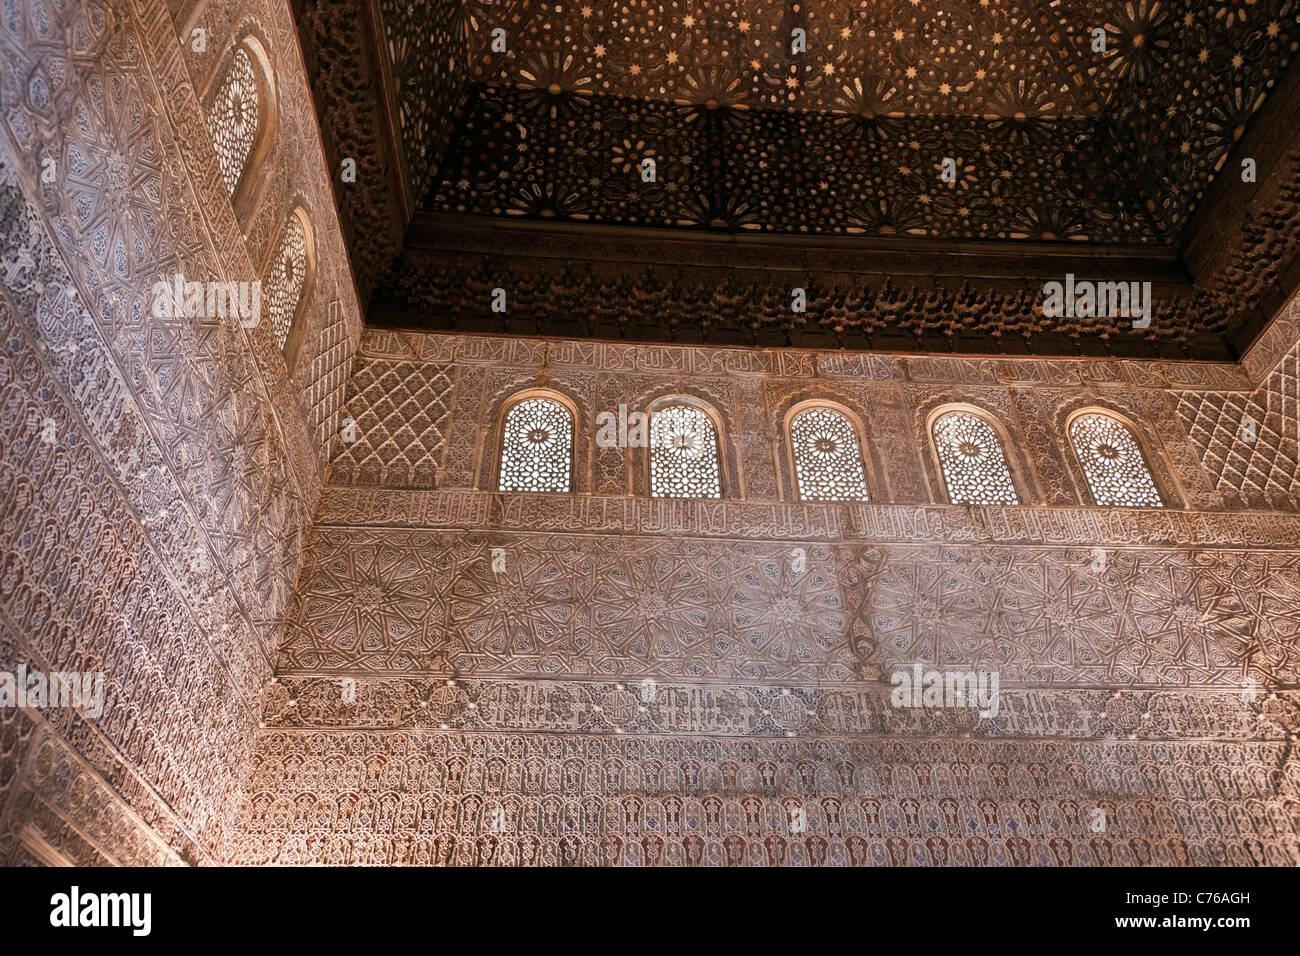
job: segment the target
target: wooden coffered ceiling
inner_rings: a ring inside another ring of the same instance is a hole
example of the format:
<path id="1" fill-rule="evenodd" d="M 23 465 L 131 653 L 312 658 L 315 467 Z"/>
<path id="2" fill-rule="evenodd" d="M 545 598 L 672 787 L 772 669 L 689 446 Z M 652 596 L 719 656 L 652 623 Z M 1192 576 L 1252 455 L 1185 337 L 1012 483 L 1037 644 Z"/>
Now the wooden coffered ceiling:
<path id="1" fill-rule="evenodd" d="M 489 0 L 294 0 L 329 159 L 357 158 L 358 181 L 336 186 L 357 279 L 373 323 L 414 327 L 725 344 L 1058 354 L 1108 354 L 1229 359 L 1241 353 L 1297 280 L 1300 239 L 1300 79 L 1291 64 L 1300 41 L 1298 0 L 818 0 L 814 2 L 631 0 L 615 4 Z M 1042 284 L 1069 272 L 1083 279 L 1153 281 L 1156 311 L 1150 329 L 1133 330 L 1125 319 L 1047 319 L 1041 314 Z M 789 289 L 807 289 L 807 313 L 791 313 Z M 489 309 L 496 288 L 507 290 L 507 313 Z M 655 160 L 655 181 L 642 181 L 641 161 Z M 955 182 L 939 176 L 946 157 L 957 167 Z M 1255 162 L 1256 182 L 1241 181 L 1246 158 Z M 804 31 L 806 49 L 792 52 L 794 31 Z"/>

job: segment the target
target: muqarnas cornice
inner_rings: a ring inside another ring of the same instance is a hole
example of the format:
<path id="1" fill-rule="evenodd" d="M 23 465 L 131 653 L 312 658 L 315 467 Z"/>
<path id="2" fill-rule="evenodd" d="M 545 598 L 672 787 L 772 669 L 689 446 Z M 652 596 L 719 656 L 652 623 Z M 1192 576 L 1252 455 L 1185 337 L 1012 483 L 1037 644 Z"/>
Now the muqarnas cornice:
<path id="1" fill-rule="evenodd" d="M 1233 358 L 1223 317 L 1209 294 L 1193 286 L 1176 260 L 1164 252 L 1127 246 L 1099 255 L 1085 245 L 1032 245 L 1037 258 L 1005 258 L 986 246 L 944 244 L 944 255 L 925 247 L 926 240 L 866 240 L 855 250 L 840 240 L 817 241 L 775 236 L 745 236 L 743 243 L 711 234 L 685 236 L 665 230 L 606 231 L 597 226 L 418 215 L 408 238 L 408 251 L 391 286 L 371 302 L 370 324 L 399 328 L 720 345 L 1010 354 L 1079 355 L 1218 360 Z M 1043 315 L 1043 284 L 1073 273 L 1082 278 L 1117 274 L 1153 281 L 1154 315 L 1150 328 L 1135 330 L 1127 317 L 1054 318 Z M 792 289 L 805 290 L 806 312 L 792 312 Z M 507 312 L 492 311 L 493 290 L 505 290 Z"/>

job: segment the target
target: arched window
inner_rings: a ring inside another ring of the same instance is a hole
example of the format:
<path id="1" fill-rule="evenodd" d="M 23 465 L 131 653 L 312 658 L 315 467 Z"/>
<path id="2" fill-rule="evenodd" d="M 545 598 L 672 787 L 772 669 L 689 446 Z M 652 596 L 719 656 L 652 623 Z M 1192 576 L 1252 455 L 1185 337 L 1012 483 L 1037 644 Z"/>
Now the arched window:
<path id="1" fill-rule="evenodd" d="M 240 188 L 253 164 L 255 152 L 264 153 L 259 147 L 266 142 L 273 119 L 271 104 L 272 95 L 266 58 L 256 40 L 249 36 L 236 48 L 219 83 L 208 113 L 209 128 L 222 176 L 232 200 L 239 194 L 246 197 L 248 190 Z"/>
<path id="2" fill-rule="evenodd" d="M 530 492 L 570 492 L 573 454 L 573 418 L 568 408 L 558 401 L 545 397 L 533 396 L 517 401 L 506 414 L 502 435 L 501 463 L 498 490 Z"/>
<path id="3" fill-rule="evenodd" d="M 933 421 L 932 434 L 950 502 L 954 504 L 1005 505 L 1020 504 L 1002 444 L 993 426 L 977 414 L 965 411 L 954 411 L 942 415 Z"/>
<path id="4" fill-rule="evenodd" d="M 800 412 L 791 419 L 789 429 L 800 499 L 807 501 L 868 501 L 868 496 L 862 457 L 857 435 L 853 425 L 845 416 L 829 408 L 817 406 Z"/>
<path id="5" fill-rule="evenodd" d="M 721 479 L 717 430 L 711 417 L 703 410 L 688 404 L 670 404 L 653 411 L 650 422 L 650 488 L 652 497 L 693 498 L 721 498 Z"/>
<path id="6" fill-rule="evenodd" d="M 287 218 L 278 238 L 270 259 L 263 289 L 268 317 L 278 345 L 284 350 L 301 311 L 308 298 L 314 270 L 314 245 L 310 225 L 302 209 L 295 209 Z"/>
<path id="7" fill-rule="evenodd" d="M 1075 416 L 1069 427 L 1071 441 L 1086 478 L 1094 503 L 1099 506 L 1140 507 L 1163 507 L 1163 502 L 1137 441 L 1129 428 L 1114 417 L 1100 413 L 1088 413 Z"/>

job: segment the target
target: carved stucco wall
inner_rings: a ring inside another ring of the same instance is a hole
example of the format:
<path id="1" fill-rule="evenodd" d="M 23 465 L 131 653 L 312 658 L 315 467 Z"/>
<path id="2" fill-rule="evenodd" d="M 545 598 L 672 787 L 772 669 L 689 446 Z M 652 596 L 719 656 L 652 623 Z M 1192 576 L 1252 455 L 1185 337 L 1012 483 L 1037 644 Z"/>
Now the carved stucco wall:
<path id="1" fill-rule="evenodd" d="M 1300 861 L 1300 770 L 1291 753 L 1300 723 L 1300 523 L 1291 476 L 1272 468 L 1273 498 L 1256 496 L 1264 463 L 1239 473 L 1215 468 L 1239 407 L 1267 401 L 1288 341 L 1246 366 L 1099 360 L 1014 360 L 620 345 L 366 331 L 344 405 L 358 427 L 355 442 L 334 441 L 330 473 L 266 704 L 233 858 L 244 862 L 473 863 L 1294 864 Z M 650 500 L 637 452 L 594 447 L 595 415 L 624 403 L 634 410 L 667 393 L 708 400 L 721 416 L 729 485 L 722 502 Z M 927 412 L 945 402 L 977 403 L 1002 421 L 1027 499 L 1022 507 L 947 506 L 926 438 Z M 512 394 L 543 383 L 576 405 L 575 494 L 498 494 L 493 491 L 501 409 Z M 781 422 L 794 404 L 820 396 L 861 417 L 873 502 L 841 505 L 796 502 Z M 1064 436 L 1068 414 L 1086 406 L 1108 407 L 1133 421 L 1169 507 L 1158 511 L 1091 508 Z M 891 708 L 889 674 L 913 666 L 1000 672 L 1001 713 Z M 1278 461 L 1280 420 L 1240 456 Z M 1211 426 L 1194 428 L 1184 409 L 1214 406 Z M 493 571 L 493 548 L 503 549 L 506 569 Z M 808 829 L 790 831 L 800 809 Z"/>
<path id="2" fill-rule="evenodd" d="M 1300 862 L 1297 665 L 1300 612 L 1300 515 L 1295 514 L 1295 305 L 1240 365 L 979 359 L 614 345 L 368 332 L 353 367 L 360 325 L 286 5 L 193 5 L 111 1 L 3 7 L 0 294 L 0 666 L 105 671 L 105 714 L 0 708 L 0 860 L 8 862 L 783 862 L 980 863 Z M 142 303 L 158 273 L 251 280 L 293 203 L 314 222 L 319 256 L 305 348 L 290 375 L 266 327 L 155 321 Z M 723 418 L 729 492 L 722 502 L 649 501 L 638 457 L 592 447 L 595 413 L 681 391 L 711 402 Z M 209 146 L 199 101 L 220 57 L 247 27 L 269 46 L 281 100 L 280 128 L 243 235 Z M 534 386 L 540 374 L 579 408 L 577 495 L 491 493 L 499 412 L 511 392 Z M 1019 509 L 945 506 L 923 429 L 927 411 L 949 400 L 982 405 L 1005 424 L 1029 500 Z M 873 504 L 797 504 L 778 422 L 792 404 L 821 395 L 864 419 Z M 1136 421 L 1162 487 L 1184 507 L 1142 512 L 1089 508 L 1061 428 L 1070 412 L 1097 403 Z M 1001 713 L 892 710 L 884 681 L 892 667 L 916 662 L 1003 674 Z M 212 32 L 208 58 L 188 54 L 176 35 L 201 22 Z M 343 411 L 360 426 L 356 444 L 337 438 L 346 369 L 352 369 Z M 1259 408 L 1257 442 L 1239 439 L 1241 414 Z M 505 550 L 507 571 L 491 571 L 490 548 Z"/>
<path id="3" fill-rule="evenodd" d="M 1180 393 L 1177 413 L 1200 455 L 1203 465 L 1226 502 L 1253 507 L 1273 507 L 1293 511 L 1300 508 L 1300 448 L 1297 427 L 1300 422 L 1300 294 L 1290 299 L 1243 358 L 1240 366 L 1255 386 L 1247 392 L 1214 388 Z M 1243 425 L 1249 417 L 1258 438 L 1253 442 L 1242 441 Z"/>
<path id="4" fill-rule="evenodd" d="M 269 673 L 322 477 L 346 375 L 361 325 L 288 8 L 281 2 L 208 3 L 200 14 L 208 27 L 208 56 L 221 57 L 249 31 L 265 46 L 277 89 L 279 121 L 244 235 L 220 173 L 200 101 L 206 61 L 181 42 L 167 5 L 145 0 L 34 2 L 4 5 L 0 29 L 0 263 L 3 354 L 0 369 L 0 669 L 103 671 L 105 707 L 97 719 L 69 709 L 0 708 L 0 862 L 156 863 L 219 860 L 235 799 L 250 761 L 260 688 Z M 153 281 L 176 272 L 197 281 L 258 279 L 269 243 L 295 203 L 314 225 L 318 264 L 297 359 L 291 375 L 266 322 L 247 331 L 229 319 L 171 320 L 151 316 L 149 294 Z"/>

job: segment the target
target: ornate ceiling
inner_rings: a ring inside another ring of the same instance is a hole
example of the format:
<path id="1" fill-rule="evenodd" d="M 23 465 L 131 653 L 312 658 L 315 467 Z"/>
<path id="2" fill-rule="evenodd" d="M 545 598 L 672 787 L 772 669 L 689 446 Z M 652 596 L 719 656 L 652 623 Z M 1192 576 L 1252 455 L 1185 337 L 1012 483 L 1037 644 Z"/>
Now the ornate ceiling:
<path id="1" fill-rule="evenodd" d="M 358 183 L 336 187 L 353 240 L 354 264 L 374 322 L 424 327 L 672 340 L 997 351 L 1090 352 L 1232 358 L 1257 332 L 1293 267 L 1299 141 L 1294 143 L 1294 56 L 1300 37 L 1297 0 L 960 0 L 827 0 L 820 2 L 630 0 L 611 7 L 590 3 L 305 0 L 297 12 L 330 158 L 360 155 Z M 1151 329 L 1134 332 L 1125 322 L 1044 320 L 1037 303 L 1043 281 L 1064 276 L 1063 254 L 1079 276 L 1164 282 Z M 779 301 L 791 283 L 818 289 L 804 315 L 791 316 Z M 757 270 L 763 241 L 779 244 L 790 276 Z M 513 302 L 506 316 L 491 314 L 486 293 L 509 284 Z M 1242 184 L 1236 156 L 1250 147 L 1259 183 Z M 955 160 L 955 181 L 940 178 L 944 158 Z M 656 161 L 653 183 L 640 175 L 645 158 Z M 796 30 L 807 39 L 804 51 L 791 51 Z"/>
<path id="2" fill-rule="evenodd" d="M 433 212 L 798 234 L 1000 239 L 1036 239 L 1158 244 L 1165 240 L 1162 224 L 1143 208 L 1140 191 L 1114 174 L 1108 149 L 1089 120 L 988 121 L 957 116 L 878 118 L 866 123 L 858 114 L 711 109 L 625 97 L 579 96 L 501 87 L 477 98 L 465 118 L 457 144 L 421 206 Z M 639 170 L 646 157 L 656 161 L 655 182 L 644 182 Z M 954 183 L 940 180 L 944 157 L 953 158 Z"/>
<path id="3" fill-rule="evenodd" d="M 637 97 L 711 106 L 844 112 L 851 115 L 1086 116 L 1098 113 L 1125 67 L 1123 53 L 1132 53 L 1130 20 L 1115 28 L 1124 39 L 1090 64 L 1053 40 L 1085 22 L 1102 23 L 1104 7 L 1097 3 L 1046 4 L 1015 2 L 894 3 L 841 0 L 808 3 L 734 2 L 630 2 L 608 8 L 598 3 L 551 5 L 508 0 L 503 4 L 483 4 L 475 17 L 494 24 L 505 11 L 513 25 L 515 56 L 493 55 L 484 35 L 469 34 L 473 80 L 491 85 Z M 805 31 L 805 51 L 792 53 L 793 30 Z"/>

